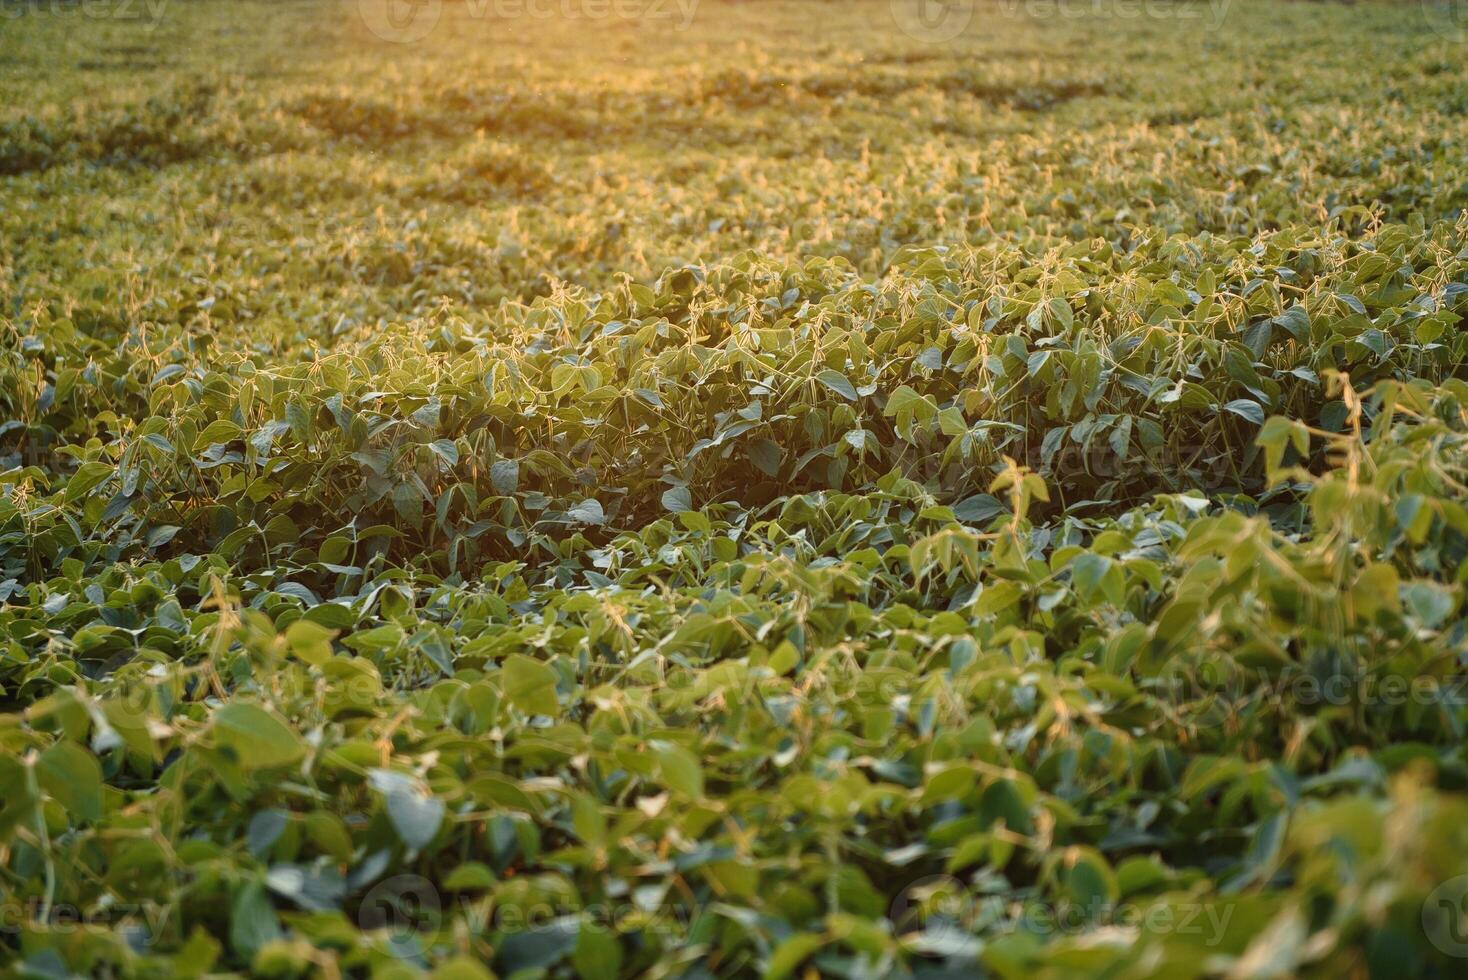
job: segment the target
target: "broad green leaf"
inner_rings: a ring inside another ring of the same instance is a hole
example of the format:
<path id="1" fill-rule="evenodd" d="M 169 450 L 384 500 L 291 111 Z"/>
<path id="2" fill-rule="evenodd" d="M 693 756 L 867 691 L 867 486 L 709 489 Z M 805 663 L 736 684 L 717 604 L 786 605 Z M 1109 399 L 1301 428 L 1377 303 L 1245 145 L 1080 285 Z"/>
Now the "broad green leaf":
<path id="1" fill-rule="evenodd" d="M 764 980 L 781 980 L 792 975 L 800 964 L 807 958 L 825 945 L 823 939 L 818 935 L 807 933 L 796 933 L 786 938 L 778 945 L 769 959 L 762 975 Z"/>
<path id="2" fill-rule="evenodd" d="M 653 746 L 661 774 L 662 782 L 671 789 L 691 798 L 700 799 L 704 794 L 704 777 L 702 767 L 697 756 L 687 749 L 673 743 L 661 742 Z"/>
<path id="3" fill-rule="evenodd" d="M 499 459 L 492 464 L 490 470 L 491 482 L 496 492 L 506 496 L 514 494 L 518 490 L 520 469 L 519 462 L 513 459 Z"/>
<path id="4" fill-rule="evenodd" d="M 502 667 L 504 693 L 510 703 L 529 714 L 554 715 L 559 714 L 559 704 L 556 694 L 557 677 L 555 672 L 547 663 L 519 654 L 508 657 Z"/>
<path id="5" fill-rule="evenodd" d="M 1264 408 L 1255 401 L 1248 399 L 1234 399 L 1223 406 L 1225 410 L 1258 425 L 1263 425 L 1266 417 Z"/>
<path id="6" fill-rule="evenodd" d="M 574 506 L 568 511 L 568 515 L 573 521 L 594 525 L 601 525 L 605 523 L 605 515 L 601 503 L 593 498 L 587 498 Z"/>
<path id="7" fill-rule="evenodd" d="M 827 388 L 849 401 L 854 401 L 858 398 L 856 388 L 846 376 L 837 371 L 830 369 L 824 369 L 815 376 Z"/>
<path id="8" fill-rule="evenodd" d="M 691 495 L 687 487 L 671 487 L 661 495 L 661 502 L 664 508 L 675 513 L 692 510 Z"/>
<path id="9" fill-rule="evenodd" d="M 231 702 L 216 710 L 212 717 L 212 728 L 217 745 L 231 749 L 244 769 L 265 769 L 289 765 L 299 760 L 305 753 L 305 747 L 299 736 L 275 713 L 248 702 Z"/>
<path id="10" fill-rule="evenodd" d="M 60 740 L 41 753 L 36 762 L 36 776 L 42 790 L 65 808 L 68 814 L 83 821 L 96 822 L 103 816 L 103 784 L 101 767 L 92 753 L 72 742 Z"/>

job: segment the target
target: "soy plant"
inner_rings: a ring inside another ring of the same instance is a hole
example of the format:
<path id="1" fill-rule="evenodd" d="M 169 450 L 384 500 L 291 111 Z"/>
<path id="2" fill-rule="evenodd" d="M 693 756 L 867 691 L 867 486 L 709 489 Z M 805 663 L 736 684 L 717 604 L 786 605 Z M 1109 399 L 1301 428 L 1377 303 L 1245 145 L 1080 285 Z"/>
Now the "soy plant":
<path id="1" fill-rule="evenodd" d="M 1217 31 L 1156 19 L 1000 17 L 945 45 L 886 30 L 888 6 L 714 5 L 679 32 L 492 18 L 452 4 L 418 45 L 385 46 L 349 10 L 189 5 L 144 34 L 55 10 L 12 20 L 0 42 L 0 74 L 21 96 L 0 135 L 0 961 L 20 975 L 506 976 L 1453 975 L 1462 876 L 1465 467 L 1468 258 L 1457 50 L 1391 5 L 1269 7 L 1240 0 Z"/>

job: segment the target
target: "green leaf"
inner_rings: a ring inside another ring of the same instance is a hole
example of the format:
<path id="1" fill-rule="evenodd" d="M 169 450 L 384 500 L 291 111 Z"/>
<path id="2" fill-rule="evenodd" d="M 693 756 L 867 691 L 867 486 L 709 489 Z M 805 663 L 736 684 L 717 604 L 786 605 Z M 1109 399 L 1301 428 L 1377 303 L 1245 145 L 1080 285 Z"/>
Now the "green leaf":
<path id="1" fill-rule="evenodd" d="M 824 369 L 815 376 L 824 386 L 849 401 L 855 401 L 858 396 L 856 388 L 846 376 L 837 371 L 830 369 Z"/>
<path id="2" fill-rule="evenodd" d="M 399 515 L 410 523 L 415 523 L 421 518 L 424 502 L 422 494 L 415 482 L 408 480 L 403 480 L 395 485 L 392 494 L 392 500 L 394 508 Z"/>
<path id="3" fill-rule="evenodd" d="M 275 911 L 270 902 L 263 881 L 250 881 L 239 887 L 232 902 L 229 931 L 230 945 L 243 959 L 248 960 L 264 945 L 281 939 L 283 935 Z"/>
<path id="4" fill-rule="evenodd" d="M 824 941 L 820 936 L 808 933 L 796 933 L 783 940 L 771 955 L 763 973 L 763 980 L 782 980 L 791 975 L 800 964 L 824 945 Z"/>
<path id="5" fill-rule="evenodd" d="M 609 923 L 583 921 L 578 932 L 576 947 L 572 956 L 572 962 L 581 980 L 616 980 L 621 974 L 624 956 L 621 944 Z"/>
<path id="6" fill-rule="evenodd" d="M 421 850 L 432 842 L 442 822 L 446 809 L 443 801 L 435 797 L 406 793 L 393 793 L 386 798 L 386 806 L 390 820 L 403 842 L 415 850 Z"/>
<path id="7" fill-rule="evenodd" d="M 36 763 L 37 780 L 47 795 L 61 804 L 70 815 L 89 822 L 100 820 L 103 814 L 103 781 L 100 765 L 92 753 L 71 741 L 61 741 L 52 745 L 39 756 Z"/>
<path id="8" fill-rule="evenodd" d="M 750 448 L 750 459 L 760 471 L 771 477 L 778 477 L 781 468 L 783 453 L 778 444 L 768 439 L 761 439 L 754 442 Z"/>
<path id="9" fill-rule="evenodd" d="M 332 658 L 332 640 L 337 632 L 302 618 L 291 624 L 286 631 L 287 643 L 294 655 L 306 663 L 319 666 Z"/>
<path id="10" fill-rule="evenodd" d="M 536 715 L 556 715 L 559 711 L 559 703 L 556 694 L 557 674 L 547 663 L 516 653 L 507 659 L 502 668 L 504 693 L 510 703 L 529 714 Z"/>
<path id="11" fill-rule="evenodd" d="M 698 757 L 687 749 L 674 743 L 657 742 L 652 745 L 658 762 L 662 781 L 669 788 L 693 799 L 701 799 L 704 795 L 704 780 L 703 771 Z"/>
<path id="12" fill-rule="evenodd" d="M 1090 552 L 1084 552 L 1075 559 L 1071 566 L 1071 581 L 1078 595 L 1085 599 L 1090 599 L 1098 589 L 1104 576 L 1111 570 L 1112 564 L 1110 558 Z"/>
<path id="13" fill-rule="evenodd" d="M 991 494 L 982 493 L 971 496 L 953 506 L 953 514 L 958 521 L 968 524 L 983 524 L 997 516 L 1008 512 L 1007 507 Z"/>
<path id="14" fill-rule="evenodd" d="M 277 808 L 269 808 L 255 813 L 248 824 L 246 834 L 246 845 L 251 854 L 258 858 L 263 857 L 282 835 L 290 823 L 290 815 L 288 811 Z"/>
<path id="15" fill-rule="evenodd" d="M 368 774 L 369 783 L 383 796 L 389 820 L 400 838 L 408 847 L 416 851 L 427 847 L 435 837 L 442 823 L 446 810 L 444 802 L 428 793 L 419 781 L 406 773 L 378 768 Z"/>
<path id="16" fill-rule="evenodd" d="M 160 525 L 150 529 L 146 535 L 145 544 L 147 548 L 151 550 L 161 547 L 173 540 L 173 539 L 181 529 L 178 525 Z"/>
<path id="17" fill-rule="evenodd" d="M 305 747 L 298 735 L 276 714 L 257 705 L 245 702 L 232 702 L 214 711 L 212 728 L 216 743 L 233 751 L 243 769 L 249 770 L 282 767 L 298 761 L 305 754 Z"/>
<path id="18" fill-rule="evenodd" d="M 1056 324 L 1061 331 L 1069 331 L 1074 326 L 1074 315 L 1069 303 L 1062 297 L 1053 297 L 1047 301 L 1047 312 L 1049 316 Z"/>
<path id="19" fill-rule="evenodd" d="M 673 487 L 662 493 L 661 502 L 664 508 L 671 512 L 676 513 L 692 510 L 691 494 L 687 487 Z"/>
<path id="20" fill-rule="evenodd" d="M 1451 588 L 1428 581 L 1417 581 L 1400 587 L 1401 600 L 1407 612 L 1427 628 L 1434 629 L 1442 625 L 1451 614 L 1457 603 L 1454 593 Z"/>
<path id="21" fill-rule="evenodd" d="M 211 445 L 228 443 L 240 439 L 243 433 L 239 425 L 227 419 L 216 419 L 201 431 L 193 442 L 193 451 L 198 452 L 206 449 Z"/>
<path id="22" fill-rule="evenodd" d="M 572 812 L 573 828 L 578 838 L 588 845 L 601 846 L 606 842 L 607 822 L 598 802 L 587 794 L 579 794 L 572 800 Z"/>
<path id="23" fill-rule="evenodd" d="M 307 867 L 286 863 L 273 865 L 266 874 L 265 885 L 271 891 L 289 900 L 299 907 L 311 911 L 326 911 L 339 910 L 346 891 L 346 884 L 339 872 L 333 868 Z"/>
<path id="24" fill-rule="evenodd" d="M 493 974 L 483 965 L 469 955 L 458 955 L 443 962 L 432 971 L 430 980 L 494 980 Z"/>
<path id="25" fill-rule="evenodd" d="M 116 468 L 111 464 L 98 461 L 93 461 L 82 464 L 66 483 L 65 498 L 68 502 L 73 502 L 82 498 L 90 491 L 98 486 L 115 472 Z"/>
<path id="26" fill-rule="evenodd" d="M 1249 399 L 1234 399 L 1223 406 L 1225 410 L 1257 425 L 1263 425 L 1266 415 L 1264 408 L 1258 403 Z"/>
<path id="27" fill-rule="evenodd" d="M 494 962 L 497 972 L 509 976 L 527 971 L 544 970 L 558 963 L 577 947 L 580 921 L 568 916 L 539 927 L 510 932 L 497 948 Z"/>
<path id="28" fill-rule="evenodd" d="M 449 468 L 457 465 L 459 458 L 458 448 L 452 440 L 442 439 L 430 443 L 429 447 Z"/>
<path id="29" fill-rule="evenodd" d="M 1080 909 L 1093 910 L 1109 907 L 1119 897 L 1120 891 L 1115 875 L 1104 857 L 1098 852 L 1090 848 L 1076 848 L 1071 855 L 1071 863 L 1067 876 L 1067 884 L 1071 899 Z"/>
<path id="30" fill-rule="evenodd" d="M 490 467 L 491 483 L 497 493 L 503 496 L 513 495 L 518 490 L 520 468 L 518 460 L 510 459 L 498 459 Z"/>
<path id="31" fill-rule="evenodd" d="M 594 525 L 601 525 L 605 523 L 605 515 L 601 503 L 593 498 L 587 498 L 572 507 L 567 513 L 572 520 L 582 523 Z"/>

